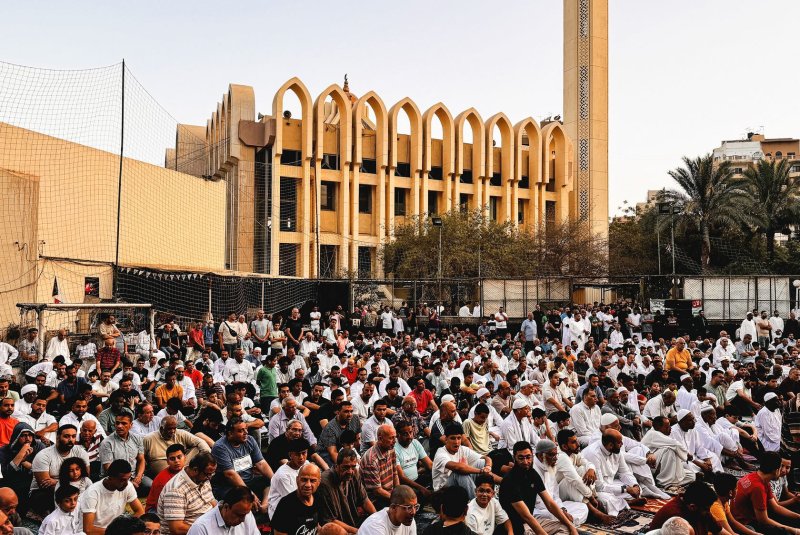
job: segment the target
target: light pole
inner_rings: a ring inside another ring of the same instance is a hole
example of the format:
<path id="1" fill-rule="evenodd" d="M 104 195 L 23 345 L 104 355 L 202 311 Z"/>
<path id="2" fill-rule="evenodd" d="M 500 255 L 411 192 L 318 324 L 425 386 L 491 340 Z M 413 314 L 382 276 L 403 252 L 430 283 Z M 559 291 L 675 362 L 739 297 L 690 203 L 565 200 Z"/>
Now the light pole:
<path id="1" fill-rule="evenodd" d="M 439 306 L 443 306 L 442 299 L 442 234 L 443 222 L 442 218 L 438 217 L 434 217 L 431 221 L 434 227 L 438 227 L 439 233 L 438 258 L 438 266 L 437 271 L 438 283 L 439 291 L 438 289 L 439 299 Z"/>

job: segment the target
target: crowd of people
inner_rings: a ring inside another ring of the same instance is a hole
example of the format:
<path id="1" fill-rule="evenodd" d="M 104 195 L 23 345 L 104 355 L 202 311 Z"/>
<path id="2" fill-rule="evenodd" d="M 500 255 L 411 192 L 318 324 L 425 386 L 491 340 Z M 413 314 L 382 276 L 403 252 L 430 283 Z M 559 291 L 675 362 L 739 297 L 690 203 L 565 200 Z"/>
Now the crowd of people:
<path id="1" fill-rule="evenodd" d="M 442 328 L 437 307 L 357 307 L 353 312 L 292 309 L 285 319 L 258 311 L 252 319 L 233 313 L 220 322 L 164 323 L 154 336 L 144 330 L 130 347 L 110 314 L 92 335 L 74 339 L 62 328 L 43 348 L 34 328 L 14 345 L 0 341 L 0 535 L 23 534 L 24 522 L 36 522 L 42 535 L 156 535 L 244 535 L 269 529 L 277 535 L 413 534 L 422 506 L 439 518 L 424 530 L 430 535 L 577 534 L 583 525 L 618 526 L 649 499 L 663 502 L 648 529 L 661 534 L 800 534 L 800 498 L 793 473 L 800 457 L 800 370 L 797 315 L 753 311 L 730 333 L 710 325 L 701 314 L 684 333 L 659 337 L 657 315 L 631 302 L 532 310 L 523 321 L 514 322 L 502 308 L 485 316 L 469 303 L 460 308 L 458 317 L 481 317 L 478 326 Z"/>

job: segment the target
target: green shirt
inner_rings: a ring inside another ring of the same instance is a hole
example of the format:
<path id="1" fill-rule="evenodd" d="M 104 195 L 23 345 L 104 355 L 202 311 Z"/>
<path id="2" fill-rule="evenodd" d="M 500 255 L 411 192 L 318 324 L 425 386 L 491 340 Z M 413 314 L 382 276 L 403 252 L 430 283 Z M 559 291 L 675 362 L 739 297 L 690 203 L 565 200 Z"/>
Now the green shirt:
<path id="1" fill-rule="evenodd" d="M 260 397 L 277 397 L 278 395 L 275 368 L 270 368 L 266 366 L 262 366 L 259 370 L 256 379 L 256 381 L 260 388 Z"/>

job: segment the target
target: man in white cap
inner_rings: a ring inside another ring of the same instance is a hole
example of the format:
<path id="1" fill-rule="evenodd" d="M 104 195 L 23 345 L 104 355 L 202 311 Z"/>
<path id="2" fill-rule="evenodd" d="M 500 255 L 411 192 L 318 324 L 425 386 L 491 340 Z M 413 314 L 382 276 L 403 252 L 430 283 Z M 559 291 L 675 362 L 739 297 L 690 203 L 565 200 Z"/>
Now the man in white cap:
<path id="1" fill-rule="evenodd" d="M 512 408 L 512 412 L 503 422 L 500 427 L 500 435 L 499 448 L 505 448 L 511 453 L 515 444 L 520 441 L 525 441 L 534 446 L 539 439 L 533 429 L 530 417 L 531 411 L 530 406 L 523 399 L 515 399 Z"/>
<path id="2" fill-rule="evenodd" d="M 719 339 L 712 352 L 712 359 L 714 367 L 720 367 L 723 358 L 727 357 L 729 361 L 732 360 L 735 354 L 735 347 L 728 338 L 724 337 Z"/>
<path id="3" fill-rule="evenodd" d="M 765 451 L 780 451 L 780 447 L 782 416 L 779 410 L 780 405 L 780 401 L 774 392 L 768 392 L 764 397 L 764 405 L 755 416 L 754 423 Z"/>
<path id="4" fill-rule="evenodd" d="M 677 421 L 677 425 L 673 426 L 671 432 L 670 436 L 680 443 L 692 457 L 688 466 L 695 472 L 703 472 L 710 476 L 714 472 L 720 472 L 724 470 L 718 456 L 703 446 L 701 438 L 695 430 L 696 420 L 692 412 L 685 409 L 678 410 Z"/>
<path id="5" fill-rule="evenodd" d="M 626 462 L 633 473 L 642 490 L 642 497 L 668 499 L 671 497 L 658 488 L 653 477 L 653 470 L 656 466 L 657 459 L 654 453 L 646 446 L 640 442 L 627 436 L 623 432 L 623 446 L 622 453 Z M 609 429 L 622 432 L 621 422 L 616 415 L 609 413 L 604 413 L 601 419 L 601 433 Z"/>
<path id="6" fill-rule="evenodd" d="M 656 464 L 654 470 L 654 475 L 657 486 L 664 489 L 689 484 L 696 479 L 695 471 L 689 468 L 691 455 L 682 444 L 671 436 L 671 424 L 668 418 L 661 416 L 655 416 L 652 421 L 653 429 L 643 437 L 642 444 L 650 449 L 656 457 Z"/>
<path id="7" fill-rule="evenodd" d="M 680 378 L 680 387 L 677 393 L 676 406 L 678 410 L 683 409 L 691 411 L 695 414 L 695 418 L 699 416 L 699 407 L 700 403 L 698 399 L 696 391 L 694 389 L 694 383 L 690 374 L 683 374 Z"/>
<path id="8" fill-rule="evenodd" d="M 491 403 L 491 394 L 487 388 L 481 387 L 476 394 L 476 404 L 472 406 L 468 414 L 468 418 L 473 418 L 475 414 L 475 409 L 480 402 L 486 404 L 489 409 L 489 415 L 487 421 L 490 434 L 495 435 L 500 435 L 500 427 L 503 421 L 503 419 Z"/>
<path id="9" fill-rule="evenodd" d="M 535 395 L 535 383 L 528 380 L 523 380 L 520 384 L 520 390 L 515 397 L 526 402 L 531 410 L 536 407 L 541 407 L 543 404 L 541 400 Z"/>
<path id="10" fill-rule="evenodd" d="M 664 392 L 650 399 L 647 403 L 642 413 L 643 420 L 650 421 L 655 419 L 655 417 L 660 416 L 667 418 L 671 424 L 676 423 L 677 412 L 674 405 L 676 400 L 675 394 L 669 390 L 665 390 Z"/>
<path id="11" fill-rule="evenodd" d="M 20 399 L 15 402 L 15 412 L 13 416 L 17 419 L 19 415 L 26 415 L 31 413 L 31 407 L 37 396 L 37 386 L 34 384 L 27 384 L 20 390 Z"/>
<path id="12" fill-rule="evenodd" d="M 582 394 L 582 398 L 580 403 L 575 404 L 569 412 L 571 421 L 574 429 L 582 446 L 587 446 L 591 443 L 597 441 L 601 434 L 600 430 L 601 420 L 601 410 L 597 404 L 597 395 L 594 389 L 585 389 Z"/>
<path id="13" fill-rule="evenodd" d="M 544 483 L 545 488 L 560 508 L 567 513 L 574 526 L 578 527 L 587 521 L 589 511 L 587 505 L 580 501 L 562 500 L 559 490 L 556 466 L 559 454 L 558 446 L 549 439 L 541 439 L 535 446 L 534 468 Z M 555 519 L 541 500 L 538 500 L 533 513 L 535 517 Z"/>
<path id="14" fill-rule="evenodd" d="M 743 451 L 740 445 L 738 434 L 734 435 L 727 430 L 717 424 L 717 409 L 708 402 L 704 402 L 700 409 L 701 417 L 696 423 L 696 430 L 704 442 L 705 447 L 714 452 L 722 459 L 726 459 L 725 466 L 732 469 L 752 471 L 757 468 L 744 461 Z"/>
<path id="15" fill-rule="evenodd" d="M 604 504 L 609 515 L 616 516 L 622 511 L 629 508 L 628 500 L 639 500 L 641 492 L 640 488 L 622 453 L 624 447 L 622 443 L 623 439 L 622 435 L 617 431 L 610 429 L 604 432 L 599 440 L 595 440 L 591 445 L 583 450 L 583 454 L 587 461 L 594 465 L 597 475 L 595 486 L 596 490 L 607 494 L 607 498 Z"/>

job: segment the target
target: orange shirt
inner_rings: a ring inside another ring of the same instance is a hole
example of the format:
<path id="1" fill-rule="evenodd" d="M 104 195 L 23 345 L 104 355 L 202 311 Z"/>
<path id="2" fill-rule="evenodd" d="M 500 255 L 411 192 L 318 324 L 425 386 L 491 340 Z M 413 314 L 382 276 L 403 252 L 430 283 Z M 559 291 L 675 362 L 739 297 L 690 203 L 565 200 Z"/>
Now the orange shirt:
<path id="1" fill-rule="evenodd" d="M 684 372 L 690 368 L 692 364 L 691 355 L 688 349 L 684 348 L 684 350 L 679 352 L 677 347 L 673 347 L 666 353 L 665 367 L 666 371 L 677 370 Z"/>
<path id="2" fill-rule="evenodd" d="M 11 438 L 14 428 L 19 422 L 18 420 L 12 417 L 6 418 L 0 418 L 0 447 L 8 445 L 10 442 Z"/>
<path id="3" fill-rule="evenodd" d="M 155 391 L 155 396 L 156 400 L 160 407 L 164 407 L 168 399 L 175 398 L 182 399 L 183 395 L 183 390 L 181 386 L 176 384 L 171 391 L 166 388 L 167 384 L 161 384 Z"/>

